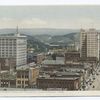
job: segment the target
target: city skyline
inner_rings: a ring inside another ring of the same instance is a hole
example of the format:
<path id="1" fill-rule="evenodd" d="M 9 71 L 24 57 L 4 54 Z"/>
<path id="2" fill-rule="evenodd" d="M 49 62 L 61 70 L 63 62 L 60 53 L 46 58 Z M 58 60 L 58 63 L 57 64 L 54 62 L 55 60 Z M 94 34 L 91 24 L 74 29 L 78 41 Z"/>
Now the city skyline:
<path id="1" fill-rule="evenodd" d="M 94 91 L 100 90 L 100 33 L 100 16 L 99 9 L 100 11 L 100 6 L 93 6 L 80 5 L 82 6 L 74 5 L 58 5 L 60 6 L 54 5 L 53 6 L 47 5 L 38 6 L 0 6 L 0 91 L 30 91 L 28 90 L 35 91 L 59 91 L 57 92 L 64 91 Z"/>
<path id="2" fill-rule="evenodd" d="M 100 6 L 83 6 L 85 5 L 77 6 L 71 6 L 65 5 L 67 6 L 0 6 L 0 28 L 14 28 L 18 25 L 21 28 L 57 28 L 72 29 L 87 28 L 94 27 L 92 28 L 100 29 L 100 13 L 99 15 Z"/>

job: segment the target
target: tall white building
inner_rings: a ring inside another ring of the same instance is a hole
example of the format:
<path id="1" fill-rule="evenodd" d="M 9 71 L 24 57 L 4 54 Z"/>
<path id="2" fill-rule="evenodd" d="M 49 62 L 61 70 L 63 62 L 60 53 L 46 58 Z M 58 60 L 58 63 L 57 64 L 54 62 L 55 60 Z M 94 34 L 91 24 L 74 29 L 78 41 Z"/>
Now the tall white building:
<path id="1" fill-rule="evenodd" d="M 5 63 L 6 63 L 5 66 L 10 62 L 10 66 L 19 67 L 17 66 L 23 65 L 27 63 L 27 37 L 25 36 L 20 35 L 18 32 L 18 30 L 16 34 L 9 35 L 11 34 L 7 35 L 1 35 L 0 38 L 0 59 L 6 59 L 5 60 L 6 60 Z M 3 60 L 2 60 L 1 64 L 3 61 Z"/>
<path id="2" fill-rule="evenodd" d="M 81 29 L 80 32 L 80 57 L 83 57 L 81 58 L 86 59 L 87 57 L 87 34 L 85 30 L 83 29 Z"/>
<path id="3" fill-rule="evenodd" d="M 80 53 L 82 58 L 96 59 L 99 60 L 99 37 L 98 32 L 94 29 L 91 29 L 87 30 L 81 30 L 80 39 Z"/>
<path id="4" fill-rule="evenodd" d="M 89 29 L 89 31 L 87 33 L 87 57 L 97 57 L 99 60 L 99 37 L 98 32 L 94 29 Z"/>

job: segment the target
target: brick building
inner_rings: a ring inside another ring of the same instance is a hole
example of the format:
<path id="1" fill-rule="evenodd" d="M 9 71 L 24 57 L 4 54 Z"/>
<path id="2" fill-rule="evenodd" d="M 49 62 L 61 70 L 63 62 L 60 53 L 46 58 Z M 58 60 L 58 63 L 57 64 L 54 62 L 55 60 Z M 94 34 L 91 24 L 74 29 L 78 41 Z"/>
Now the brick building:
<path id="1" fill-rule="evenodd" d="M 78 90 L 80 86 L 80 75 L 76 73 L 72 74 L 74 73 L 69 73 L 65 74 L 64 72 L 64 74 L 60 73 L 56 74 L 53 74 L 49 76 L 47 75 L 37 78 L 37 88 L 47 90 L 48 89 L 52 89 L 50 88 L 57 90 L 55 89 L 69 90 Z"/>

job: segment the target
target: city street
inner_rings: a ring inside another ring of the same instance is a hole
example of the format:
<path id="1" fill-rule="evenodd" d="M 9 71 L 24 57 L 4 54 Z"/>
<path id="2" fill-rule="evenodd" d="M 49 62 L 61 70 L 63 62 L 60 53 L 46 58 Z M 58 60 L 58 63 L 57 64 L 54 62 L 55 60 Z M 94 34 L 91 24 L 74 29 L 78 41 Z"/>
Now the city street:
<path id="1" fill-rule="evenodd" d="M 89 91 L 94 90 L 100 90 L 100 69 L 99 66 L 95 74 L 96 75 L 94 75 L 90 78 L 94 81 L 93 82 L 89 82 L 87 86 L 87 89 L 85 90 L 91 90 Z"/>

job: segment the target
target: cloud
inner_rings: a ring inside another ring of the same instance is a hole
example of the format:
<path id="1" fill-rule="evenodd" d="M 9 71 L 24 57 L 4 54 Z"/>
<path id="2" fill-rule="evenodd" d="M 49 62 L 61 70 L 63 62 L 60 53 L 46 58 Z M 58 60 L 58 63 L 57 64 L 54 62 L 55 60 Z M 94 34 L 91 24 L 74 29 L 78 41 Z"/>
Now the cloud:
<path id="1" fill-rule="evenodd" d="M 0 21 L 0 28 L 15 28 L 17 25 L 21 28 L 39 28 L 46 27 L 47 26 L 47 22 L 43 20 L 37 18 L 25 19 L 20 19 L 6 18 L 1 18 Z"/>
<path id="2" fill-rule="evenodd" d="M 0 18 L 0 28 L 16 28 L 17 24 L 20 28 L 70 28 L 74 29 L 85 28 L 89 28 L 93 27 L 99 29 L 100 27 L 100 21 L 98 19 L 86 17 L 80 17 L 78 18 L 73 18 L 59 19 L 45 20 L 37 18 L 29 18 L 31 19 L 25 18 L 21 19 L 7 18 Z"/>
<path id="3" fill-rule="evenodd" d="M 71 18 L 67 19 L 66 17 L 66 19 L 56 20 L 52 22 L 53 21 L 49 22 L 49 27 L 50 27 L 53 26 L 51 27 L 64 28 L 70 28 L 74 29 L 85 28 L 85 29 L 92 28 L 100 29 L 100 20 L 95 18 L 85 17 L 80 17 L 76 18 Z"/>

